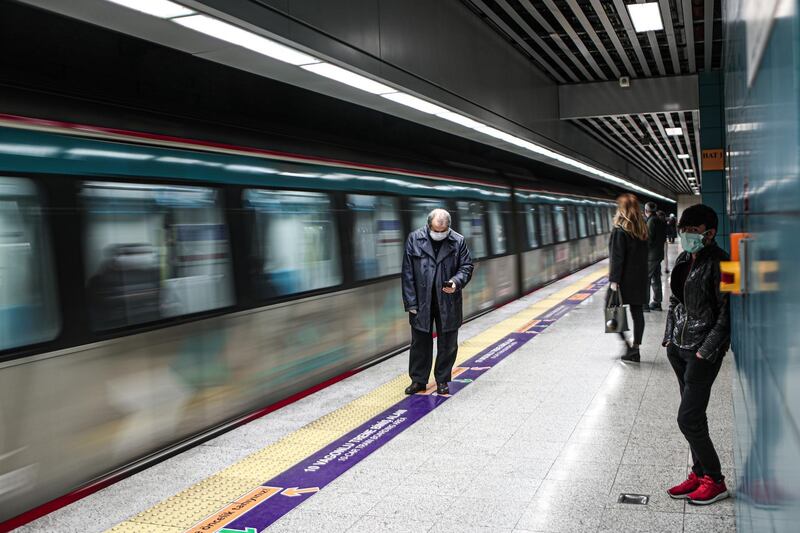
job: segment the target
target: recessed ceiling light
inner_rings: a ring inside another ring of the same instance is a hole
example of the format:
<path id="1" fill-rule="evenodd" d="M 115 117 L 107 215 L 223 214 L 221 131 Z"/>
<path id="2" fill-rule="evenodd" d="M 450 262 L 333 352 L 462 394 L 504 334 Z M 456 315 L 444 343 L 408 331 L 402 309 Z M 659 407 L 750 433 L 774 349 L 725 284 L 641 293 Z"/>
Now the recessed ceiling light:
<path id="1" fill-rule="evenodd" d="M 630 4 L 626 5 L 636 32 L 656 31 L 664 29 L 663 23 L 658 2 L 650 2 L 641 4 Z"/>
<path id="2" fill-rule="evenodd" d="M 205 15 L 193 15 L 174 19 L 175 22 L 183 26 L 216 38 L 293 65 L 298 66 L 321 62 L 319 59 L 249 31 Z"/>
<path id="3" fill-rule="evenodd" d="M 683 133 L 681 128 L 679 127 L 674 127 L 670 128 L 666 128 L 665 131 L 668 136 L 679 136 Z"/>
<path id="4" fill-rule="evenodd" d="M 196 12 L 186 7 L 168 0 L 107 0 L 113 3 L 154 16 L 165 19 L 189 15 Z"/>
<path id="5" fill-rule="evenodd" d="M 684 169 L 683 172 L 686 173 L 693 173 L 694 171 L 694 170 L 690 168 L 688 169 Z"/>
<path id="6" fill-rule="evenodd" d="M 301 68 L 325 77 L 370 93 L 379 95 L 388 93 L 397 92 L 397 90 L 388 86 L 332 64 L 322 62 L 313 64 L 303 65 Z"/>
<path id="7" fill-rule="evenodd" d="M 447 110 L 441 107 L 406 93 L 398 92 L 380 95 L 383 97 L 422 112 L 430 114 L 439 115 L 445 113 Z"/>
<path id="8" fill-rule="evenodd" d="M 679 159 L 689 159 L 691 156 L 688 154 L 680 154 L 676 157 Z"/>

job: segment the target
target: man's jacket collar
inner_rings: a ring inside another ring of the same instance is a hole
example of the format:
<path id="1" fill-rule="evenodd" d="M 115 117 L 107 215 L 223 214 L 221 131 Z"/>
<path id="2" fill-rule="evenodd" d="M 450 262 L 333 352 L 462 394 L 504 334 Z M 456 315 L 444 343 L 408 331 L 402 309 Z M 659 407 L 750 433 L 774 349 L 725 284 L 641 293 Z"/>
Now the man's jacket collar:
<path id="1" fill-rule="evenodd" d="M 456 241 L 452 229 L 444 240 L 440 249 L 438 256 L 434 253 L 428 228 L 424 227 L 418 230 L 417 241 L 421 250 L 439 263 L 446 257 L 455 252 L 456 248 Z"/>

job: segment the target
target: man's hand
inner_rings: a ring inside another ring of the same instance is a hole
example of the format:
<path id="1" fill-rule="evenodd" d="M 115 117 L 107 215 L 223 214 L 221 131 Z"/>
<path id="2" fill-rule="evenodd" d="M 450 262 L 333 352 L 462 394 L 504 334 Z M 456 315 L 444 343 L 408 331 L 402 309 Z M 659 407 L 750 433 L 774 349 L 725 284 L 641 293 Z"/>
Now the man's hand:
<path id="1" fill-rule="evenodd" d="M 697 352 L 696 355 L 697 359 L 704 360 L 704 357 L 699 353 L 701 352 Z"/>
<path id="2" fill-rule="evenodd" d="M 410 310 L 409 308 L 409 313 L 413 314 L 417 314 L 418 310 L 415 308 L 411 308 Z"/>
<path id="3" fill-rule="evenodd" d="M 609 286 L 612 291 L 617 291 L 619 287 L 617 282 L 611 282 Z"/>
<path id="4" fill-rule="evenodd" d="M 443 288 L 442 291 L 448 294 L 452 294 L 456 292 L 456 289 L 455 282 L 451 280 L 449 280 Z"/>

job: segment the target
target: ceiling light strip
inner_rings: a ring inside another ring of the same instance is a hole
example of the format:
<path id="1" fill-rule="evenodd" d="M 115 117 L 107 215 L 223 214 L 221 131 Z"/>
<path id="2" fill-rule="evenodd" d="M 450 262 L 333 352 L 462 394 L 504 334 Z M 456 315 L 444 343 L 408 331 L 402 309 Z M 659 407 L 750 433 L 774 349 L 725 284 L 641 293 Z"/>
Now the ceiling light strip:
<path id="1" fill-rule="evenodd" d="M 537 154 L 613 183 L 645 194 L 672 202 L 672 200 L 622 178 L 524 139 L 489 126 L 425 100 L 325 61 L 263 36 L 213 17 L 195 12 L 186 7 L 168 0 L 109 0 L 110 2 L 170 20 L 182 26 L 212 37 L 301 68 L 307 71 L 384 98 L 413 109 L 460 125 L 511 145 Z"/>

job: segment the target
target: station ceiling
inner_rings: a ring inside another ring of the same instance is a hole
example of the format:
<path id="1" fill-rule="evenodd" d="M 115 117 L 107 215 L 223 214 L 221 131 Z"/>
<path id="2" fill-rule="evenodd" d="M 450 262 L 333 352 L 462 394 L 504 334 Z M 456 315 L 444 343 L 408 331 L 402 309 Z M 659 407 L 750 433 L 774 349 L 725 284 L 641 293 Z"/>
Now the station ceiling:
<path id="1" fill-rule="evenodd" d="M 554 81 L 560 85 L 595 83 L 629 77 L 635 85 L 637 79 L 691 75 L 721 68 L 722 46 L 721 0 L 658 0 L 664 29 L 636 33 L 626 4 L 637 3 L 631 0 L 462 0 L 468 7 Z M 692 193 L 694 184 L 693 176 L 699 189 L 700 179 L 699 109 L 680 109 L 673 112 L 628 113 L 563 118 L 572 122 L 675 193 Z M 667 135 L 667 129 L 680 127 L 681 135 Z"/>

